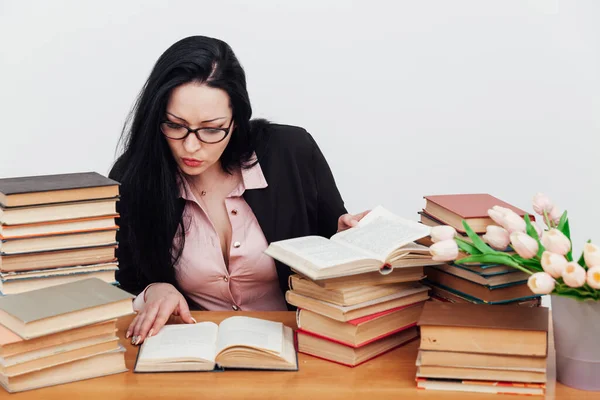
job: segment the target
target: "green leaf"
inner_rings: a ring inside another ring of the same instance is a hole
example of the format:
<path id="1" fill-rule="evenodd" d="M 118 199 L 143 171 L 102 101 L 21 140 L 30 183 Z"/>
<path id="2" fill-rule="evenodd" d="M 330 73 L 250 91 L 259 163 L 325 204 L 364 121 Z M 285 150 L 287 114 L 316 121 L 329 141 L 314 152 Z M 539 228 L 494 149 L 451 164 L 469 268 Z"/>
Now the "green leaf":
<path id="1" fill-rule="evenodd" d="M 468 236 L 471 240 L 474 246 L 482 253 L 487 254 L 492 254 L 497 252 L 487 245 L 472 229 L 465 220 L 462 220 L 462 223 Z"/>
<path id="2" fill-rule="evenodd" d="M 460 250 L 468 254 L 482 254 L 473 244 L 469 242 L 464 239 L 457 237 L 455 237 L 455 241 L 457 244 Z"/>
<path id="3" fill-rule="evenodd" d="M 597 290 L 589 289 L 584 286 L 583 288 L 572 288 L 568 286 L 563 283 L 558 283 L 555 288 L 553 293 L 562 296 L 572 298 L 579 301 L 590 300 L 598 300 L 600 294 Z"/>
<path id="4" fill-rule="evenodd" d="M 583 251 L 579 259 L 578 260 L 578 264 L 585 268 L 587 270 L 588 268 L 585 263 L 585 261 L 584 256 Z M 591 243 L 591 239 L 590 238 L 587 242 L 587 243 Z"/>
<path id="5" fill-rule="evenodd" d="M 524 219 L 526 223 L 526 228 L 527 234 L 536 240 L 538 244 L 538 248 L 537 257 L 541 257 L 545 249 L 541 242 L 538 234 L 536 230 L 533 226 L 530 219 L 529 215 L 526 212 Z"/>
<path id="6" fill-rule="evenodd" d="M 544 270 L 543 269 L 539 260 L 530 259 L 526 259 L 520 256 L 516 255 L 514 255 L 510 256 L 520 264 L 534 270 L 536 272 L 541 272 Z"/>
<path id="7" fill-rule="evenodd" d="M 558 229 L 570 240 L 570 229 L 568 219 L 563 223 L 562 229 Z M 567 253 L 566 257 L 568 261 L 573 261 L 572 252 L 572 243 L 571 245 L 571 250 Z M 566 210 L 563 215 L 563 217 L 566 213 Z"/>
<path id="8" fill-rule="evenodd" d="M 475 255 L 457 260 L 453 263 L 461 265 L 474 263 L 487 264 L 492 264 L 505 265 L 510 266 L 521 271 L 531 274 L 538 271 L 536 270 L 532 272 L 530 269 L 520 264 L 509 255 L 498 252 L 493 254 L 488 253 L 486 254 Z"/>
<path id="9" fill-rule="evenodd" d="M 567 211 L 565 210 L 561 216 L 560 220 L 558 224 L 557 229 L 561 231 L 562 232 L 564 227 L 568 220 L 567 215 Z"/>

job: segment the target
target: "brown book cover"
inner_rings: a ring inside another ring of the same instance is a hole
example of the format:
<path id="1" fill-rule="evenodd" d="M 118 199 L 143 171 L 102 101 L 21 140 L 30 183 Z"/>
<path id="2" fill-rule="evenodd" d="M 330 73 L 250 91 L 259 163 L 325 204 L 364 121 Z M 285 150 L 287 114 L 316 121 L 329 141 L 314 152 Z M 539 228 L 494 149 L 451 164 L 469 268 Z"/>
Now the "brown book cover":
<path id="1" fill-rule="evenodd" d="M 481 304 L 457 303 L 426 302 L 418 322 L 418 326 L 445 326 L 512 330 L 529 331 L 539 331 L 548 332 L 549 309 L 542 307 L 516 307 L 505 305 L 490 306 Z"/>
<path id="2" fill-rule="evenodd" d="M 499 206 L 511 209 L 521 216 L 524 216 L 525 211 L 501 200 L 489 194 L 459 194 L 437 195 L 432 195 L 423 197 L 429 202 L 431 202 L 459 216 L 463 219 L 480 218 L 488 218 L 487 210 L 495 206 Z"/>

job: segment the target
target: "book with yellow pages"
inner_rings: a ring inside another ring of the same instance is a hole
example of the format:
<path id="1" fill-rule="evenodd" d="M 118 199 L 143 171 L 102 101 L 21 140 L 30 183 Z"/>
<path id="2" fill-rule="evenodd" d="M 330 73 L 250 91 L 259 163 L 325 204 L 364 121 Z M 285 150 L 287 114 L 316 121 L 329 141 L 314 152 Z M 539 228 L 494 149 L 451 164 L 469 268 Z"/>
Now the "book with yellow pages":
<path id="1" fill-rule="evenodd" d="M 134 370 L 136 372 L 212 371 L 230 369 L 283 370 L 298 371 L 297 353 L 295 348 L 293 330 L 282 323 L 242 316 L 234 316 L 224 320 L 218 325 L 212 322 L 202 322 L 195 324 L 166 325 L 155 335 L 145 340 L 139 350 Z"/>
<path id="2" fill-rule="evenodd" d="M 430 234 L 430 228 L 415 221 L 404 219 L 392 213 L 379 205 L 362 219 L 357 226 L 335 234 L 329 239 L 318 236 L 308 236 L 284 240 L 271 243 L 265 253 L 303 275 L 314 280 L 333 278 L 378 271 L 383 274 L 388 274 L 395 268 L 401 268 L 437 264 L 431 260 L 428 247 L 413 242 Z"/>
<path id="3" fill-rule="evenodd" d="M 426 378 L 416 377 L 418 389 L 446 391 L 455 391 L 480 393 L 501 394 L 526 395 L 533 396 L 543 396 L 546 392 L 546 387 L 545 383 L 520 383 L 512 382 L 490 381 L 451 379 L 442 379 Z"/>

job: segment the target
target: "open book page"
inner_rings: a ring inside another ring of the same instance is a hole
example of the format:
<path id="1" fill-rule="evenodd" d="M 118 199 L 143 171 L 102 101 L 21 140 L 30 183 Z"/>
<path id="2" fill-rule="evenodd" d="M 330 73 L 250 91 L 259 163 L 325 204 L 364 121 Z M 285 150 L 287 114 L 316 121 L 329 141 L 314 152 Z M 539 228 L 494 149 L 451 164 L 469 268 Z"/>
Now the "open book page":
<path id="1" fill-rule="evenodd" d="M 209 322 L 203 322 L 195 324 L 186 324 L 166 325 L 155 335 L 146 339 L 140 350 L 139 359 L 145 362 L 150 360 L 161 361 L 189 361 L 206 360 L 214 363 L 216 352 L 216 346 L 219 327 L 215 323 Z"/>
<path id="2" fill-rule="evenodd" d="M 387 260 L 388 256 L 396 249 L 430 234 L 430 228 L 415 221 L 404 219 L 390 212 L 381 206 L 377 206 L 354 227 L 334 235 L 331 240 L 343 244 L 350 245 L 367 253 L 372 257 L 381 260 Z"/>
<path id="3" fill-rule="evenodd" d="M 225 319 L 219 326 L 219 335 L 217 343 L 217 354 L 226 349 L 235 346 L 243 346 L 261 349 L 276 354 L 281 354 L 283 349 L 283 324 L 279 322 L 274 322 L 255 318 L 238 316 Z"/>
<path id="4" fill-rule="evenodd" d="M 339 243 L 320 236 L 306 236 L 277 242 L 277 246 L 289 253 L 299 255 L 302 259 L 320 269 L 324 269 L 362 260 L 369 259 L 370 255 L 358 249 L 351 247 L 341 242 Z M 269 254 L 269 249 L 265 252 Z M 295 267 L 298 265 L 291 265 Z"/>

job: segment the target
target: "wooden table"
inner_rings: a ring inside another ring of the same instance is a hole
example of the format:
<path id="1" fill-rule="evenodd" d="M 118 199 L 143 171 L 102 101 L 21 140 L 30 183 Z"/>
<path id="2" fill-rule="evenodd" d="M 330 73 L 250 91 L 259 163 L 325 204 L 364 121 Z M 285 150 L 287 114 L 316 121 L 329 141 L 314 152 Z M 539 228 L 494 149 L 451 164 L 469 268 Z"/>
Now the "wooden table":
<path id="1" fill-rule="evenodd" d="M 132 317 L 119 320 L 119 336 L 126 349 L 126 363 L 130 372 L 10 395 L 0 389 L 0 398 L 22 399 L 67 400 L 75 399 L 94 400 L 148 400 L 157 398 L 170 399 L 292 399 L 313 400 L 322 398 L 331 399 L 356 399 L 367 400 L 390 399 L 398 400 L 411 398 L 420 399 L 494 399 L 537 398 L 455 392 L 424 391 L 416 389 L 415 376 L 418 339 L 355 368 L 350 368 L 299 353 L 299 372 L 249 371 L 230 371 L 215 373 L 168 373 L 136 374 L 132 372 L 137 350 L 124 336 L 125 329 Z M 281 322 L 295 328 L 295 312 L 258 312 L 254 313 L 232 312 L 193 312 L 196 320 L 218 322 L 231 315 L 245 315 Z M 574 390 L 559 384 L 550 384 L 546 398 L 557 399 L 600 399 L 600 394 Z"/>

